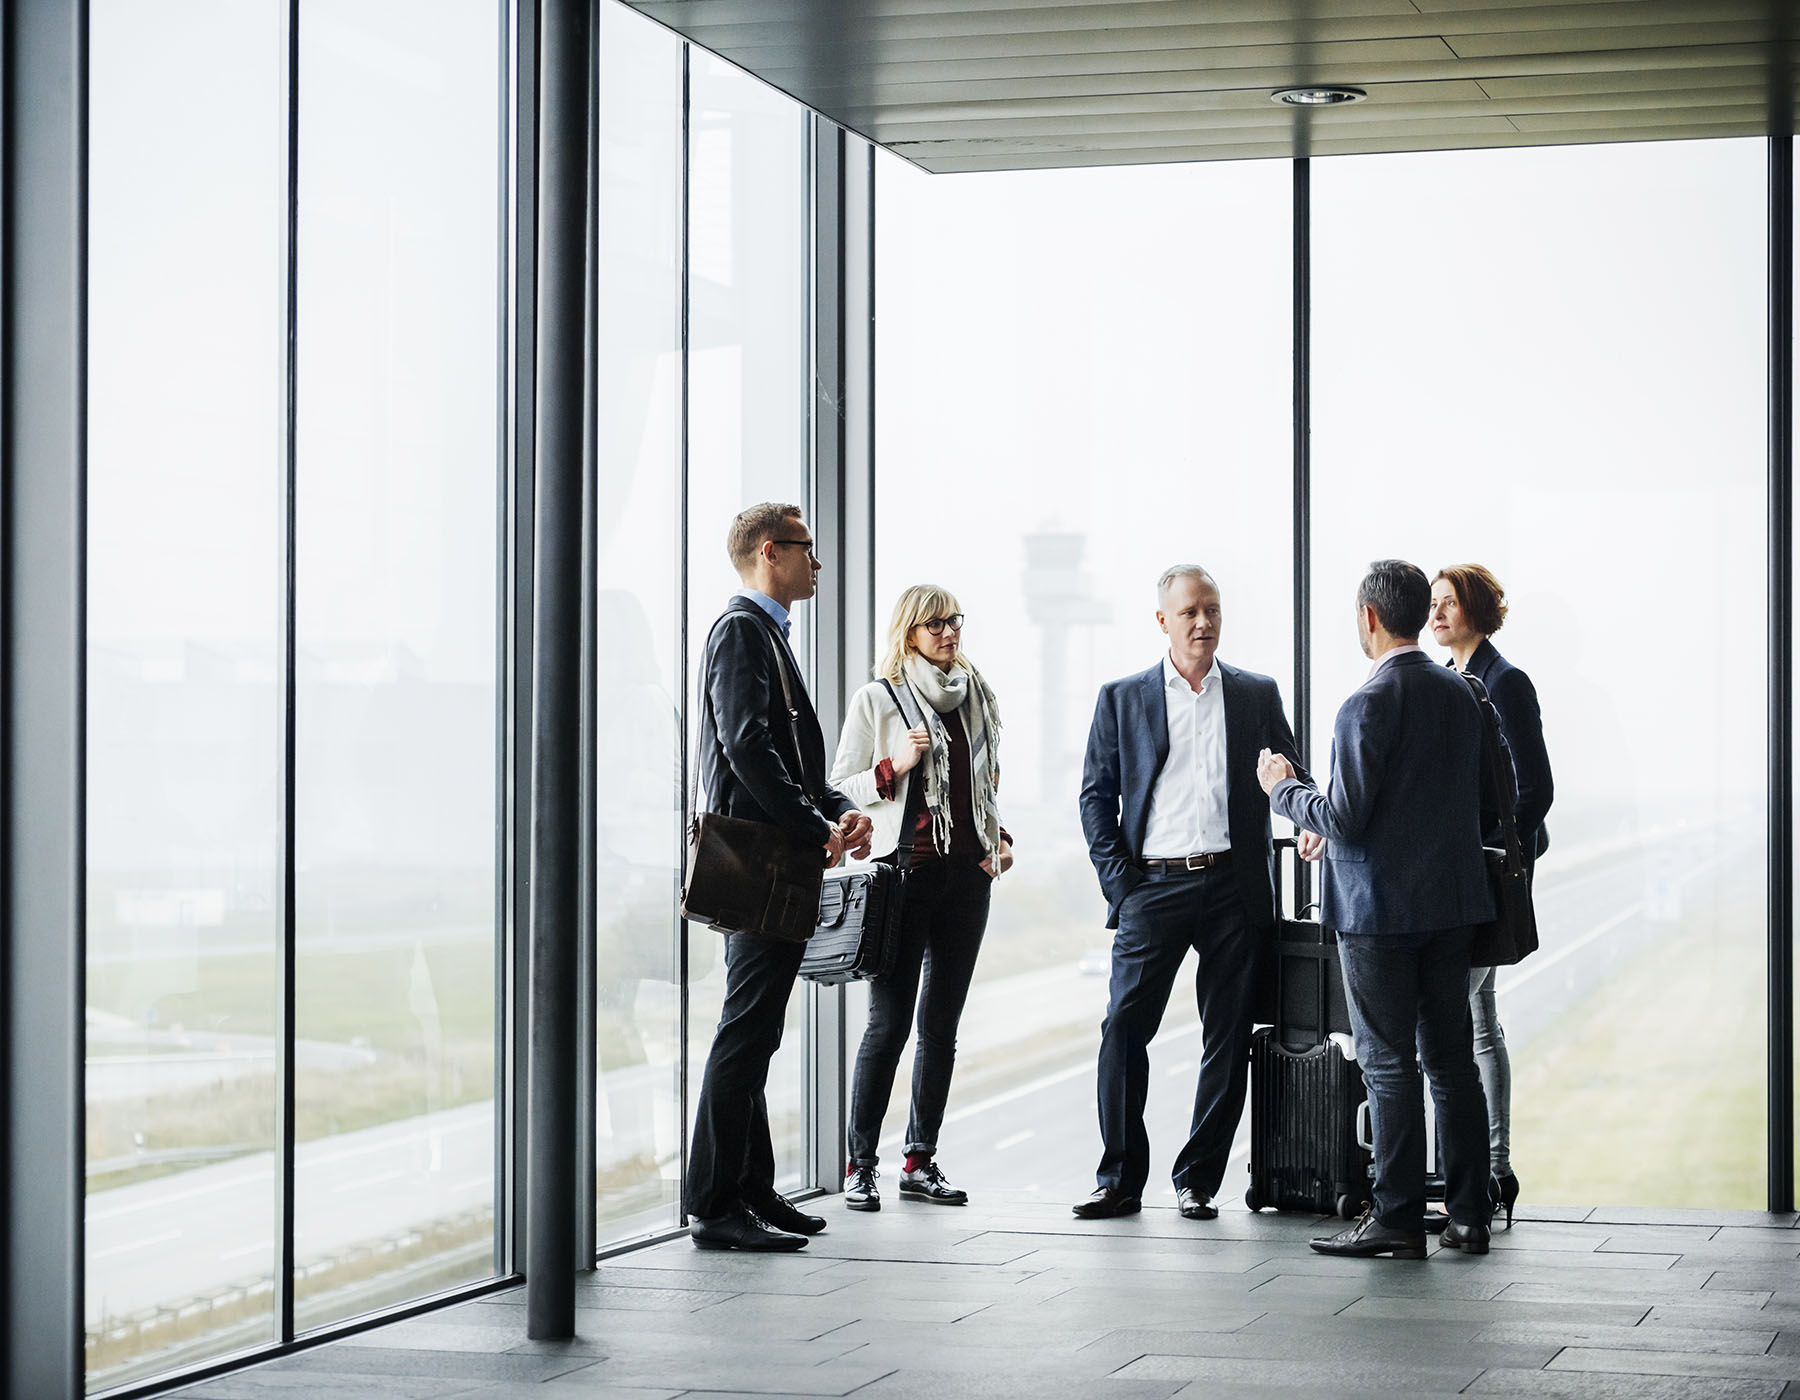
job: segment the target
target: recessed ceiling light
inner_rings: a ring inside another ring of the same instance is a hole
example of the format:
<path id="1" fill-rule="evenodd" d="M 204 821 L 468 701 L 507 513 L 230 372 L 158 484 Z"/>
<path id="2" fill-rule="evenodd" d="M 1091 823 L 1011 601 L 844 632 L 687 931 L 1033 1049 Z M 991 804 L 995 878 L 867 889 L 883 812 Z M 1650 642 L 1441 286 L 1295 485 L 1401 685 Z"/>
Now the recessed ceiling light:
<path id="1" fill-rule="evenodd" d="M 1365 90 L 1353 87 L 1332 85 L 1285 88 L 1272 92 L 1271 101 L 1283 104 L 1306 107 L 1319 107 L 1345 104 L 1365 99 L 1367 95 Z"/>

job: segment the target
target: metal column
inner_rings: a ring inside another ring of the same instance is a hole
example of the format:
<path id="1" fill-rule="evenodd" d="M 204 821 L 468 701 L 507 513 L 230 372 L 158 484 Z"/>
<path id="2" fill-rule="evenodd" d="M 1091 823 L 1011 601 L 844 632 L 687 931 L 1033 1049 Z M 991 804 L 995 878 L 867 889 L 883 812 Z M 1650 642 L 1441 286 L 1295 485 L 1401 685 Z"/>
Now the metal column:
<path id="1" fill-rule="evenodd" d="M 87 6 L 77 0 L 44 0 L 4 9 L 3 162 L 5 236 L 0 273 L 0 647 L 0 1045 L 0 1263 L 7 1284 L 0 1316 L 0 1368 L 7 1400 L 72 1400 L 84 1390 L 83 1325 L 84 1039 L 86 306 Z"/>
<path id="2" fill-rule="evenodd" d="M 1793 137 L 1782 133 L 1769 139 L 1768 208 L 1768 634 L 1768 1208 L 1777 1213 L 1794 1208 L 1794 896 L 1792 628 L 1793 298 Z"/>
<path id="3" fill-rule="evenodd" d="M 1301 762 L 1310 769 L 1314 763 L 1310 745 L 1311 728 L 1310 623 L 1311 612 L 1310 365 L 1311 340 L 1310 160 L 1304 157 L 1293 160 L 1292 189 L 1292 389 L 1293 635 L 1294 677 L 1293 730 Z M 1295 860 L 1293 910 L 1301 911 L 1310 899 L 1311 871 L 1306 862 Z"/>
<path id="4" fill-rule="evenodd" d="M 578 914 L 582 873 L 580 856 L 581 564 L 587 446 L 588 255 L 593 229 L 589 170 L 593 13 L 591 0 L 544 0 L 539 9 L 539 97 L 533 612 L 532 642 L 529 1056 L 527 1202 L 527 1328 L 533 1340 L 574 1336 L 577 1210 Z"/>

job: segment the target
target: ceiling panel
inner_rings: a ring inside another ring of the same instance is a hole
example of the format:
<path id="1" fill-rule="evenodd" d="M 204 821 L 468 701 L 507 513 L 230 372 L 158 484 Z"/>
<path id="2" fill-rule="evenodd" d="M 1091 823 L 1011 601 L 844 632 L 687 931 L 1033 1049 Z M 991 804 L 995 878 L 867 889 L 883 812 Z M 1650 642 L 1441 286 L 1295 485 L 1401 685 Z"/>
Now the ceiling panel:
<path id="1" fill-rule="evenodd" d="M 1766 134 L 1791 109 L 1797 26 L 1792 0 L 1216 0 L 636 0 L 634 7 L 850 128 L 932 171 L 953 171 Z M 1319 83 L 1351 84 L 1367 90 L 1367 100 L 1330 110 L 1296 110 L 1270 101 L 1275 88 Z"/>

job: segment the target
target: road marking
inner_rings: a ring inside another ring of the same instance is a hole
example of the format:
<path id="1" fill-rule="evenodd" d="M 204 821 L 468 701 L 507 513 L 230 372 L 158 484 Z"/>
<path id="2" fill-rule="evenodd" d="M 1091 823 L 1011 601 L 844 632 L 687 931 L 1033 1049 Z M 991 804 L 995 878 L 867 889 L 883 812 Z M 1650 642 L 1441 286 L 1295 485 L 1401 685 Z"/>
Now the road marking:
<path id="1" fill-rule="evenodd" d="M 236 1259 L 263 1252 L 273 1250 L 273 1240 L 265 1240 L 252 1245 L 220 1253 L 218 1257 L 221 1261 Z"/>
<path id="2" fill-rule="evenodd" d="M 90 1226 L 94 1223 L 149 1209 L 161 1210 L 177 1201 L 213 1195 L 251 1185 L 265 1185 L 273 1180 L 273 1164 L 266 1164 L 259 1170 L 184 1191 L 155 1195 L 144 1201 L 99 1211 L 89 1210 L 85 1218 Z M 127 1187 L 117 1189 L 130 1190 L 135 1188 Z"/>
<path id="3" fill-rule="evenodd" d="M 1007 1150 L 1024 1142 L 1035 1136 L 1035 1130 L 1026 1130 L 1010 1136 L 996 1143 L 995 1150 L 1000 1151 Z"/>
<path id="4" fill-rule="evenodd" d="M 476 1189 L 491 1190 L 493 1183 L 493 1178 L 491 1174 L 471 1179 L 457 1184 L 449 1188 L 452 1193 L 457 1194 Z"/>
<path id="5" fill-rule="evenodd" d="M 1535 959 L 1522 971 L 1496 984 L 1496 993 L 1508 993 L 1565 960 L 1644 911 L 1646 907 L 1645 901 L 1638 901 L 1547 957 Z M 1694 868 L 1678 883 L 1686 885 L 1723 862 L 1724 856 L 1718 856 Z"/>
<path id="6" fill-rule="evenodd" d="M 333 1188 L 333 1194 L 341 1194 L 349 1191 L 358 1190 L 407 1177 L 408 1173 L 405 1169 L 395 1169 L 387 1172 L 345 1183 Z"/>
<path id="7" fill-rule="evenodd" d="M 995 1095 L 947 1115 L 944 1121 L 948 1123 L 959 1122 L 988 1112 L 995 1108 L 1076 1078 L 1096 1072 L 1095 1061 L 1089 1057 L 1063 1070 L 1041 1076 L 1011 1090 Z M 1152 1043 L 1153 1046 L 1198 1033 L 1201 1028 L 1199 1021 L 1159 1034 Z"/>
<path id="8" fill-rule="evenodd" d="M 1168 1067 L 1165 1073 L 1167 1077 L 1174 1078 L 1183 1076 L 1195 1070 L 1197 1062 L 1191 1059 L 1184 1059 Z"/>
<path id="9" fill-rule="evenodd" d="M 182 1231 L 177 1230 L 163 1233 L 144 1240 L 117 1246 L 94 1252 L 90 1257 L 95 1260 L 103 1259 L 181 1239 L 183 1235 Z"/>

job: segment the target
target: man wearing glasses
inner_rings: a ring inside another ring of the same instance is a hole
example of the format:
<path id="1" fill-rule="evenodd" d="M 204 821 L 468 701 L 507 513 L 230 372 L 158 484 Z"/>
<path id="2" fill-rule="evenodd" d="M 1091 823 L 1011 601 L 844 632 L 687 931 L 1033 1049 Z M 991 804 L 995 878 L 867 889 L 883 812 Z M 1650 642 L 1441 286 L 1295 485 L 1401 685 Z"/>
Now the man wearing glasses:
<path id="1" fill-rule="evenodd" d="M 779 825 L 817 841 L 828 865 L 867 854 L 872 824 L 843 793 L 828 784 L 822 731 L 788 641 L 790 609 L 815 594 L 820 566 L 811 535 L 796 506 L 764 502 L 737 515 L 728 534 L 727 549 L 743 583 L 710 633 L 701 658 L 700 776 L 709 812 Z M 775 1164 L 765 1094 L 769 1064 L 777 1049 L 805 944 L 736 933 L 726 936 L 726 987 L 720 1022 L 707 1060 L 690 1151 L 685 1206 L 697 1248 L 778 1251 L 801 1248 L 827 1221 L 799 1211 L 774 1188 Z M 791 717 L 778 667 L 784 668 L 793 704 Z"/>
<path id="2" fill-rule="evenodd" d="M 1181 962 L 1190 946 L 1199 954 L 1196 995 L 1203 1028 L 1203 1051 L 1189 1138 L 1174 1160 L 1172 1176 L 1182 1217 L 1210 1220 L 1244 1106 L 1257 949 L 1275 924 L 1275 865 L 1268 801 L 1256 777 L 1259 750 L 1284 754 L 1300 771 L 1296 746 L 1274 680 L 1217 661 L 1222 609 L 1217 584 L 1199 565 L 1177 565 L 1159 579 L 1157 619 L 1170 647 L 1157 666 L 1101 688 L 1088 742 L 1080 801 L 1083 828 L 1115 933 L 1110 990 L 1098 1063 L 1097 1088 L 1103 1151 L 1092 1196 L 1072 1207 L 1076 1216 L 1093 1220 L 1137 1213 L 1150 1168 L 1149 1141 L 1143 1122 L 1149 1072 L 1148 1046 L 1159 1026 Z"/>

